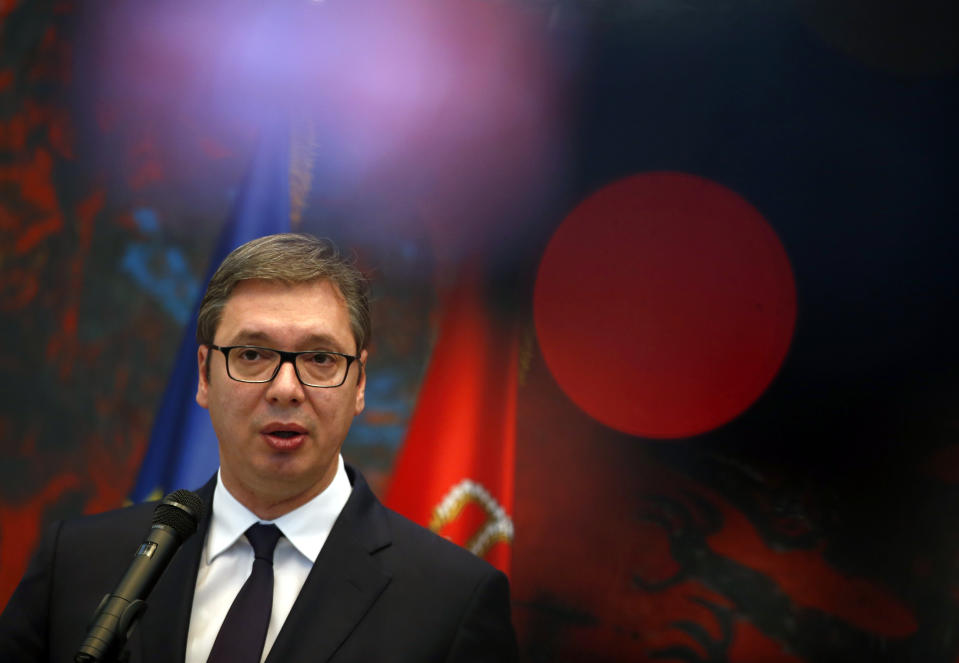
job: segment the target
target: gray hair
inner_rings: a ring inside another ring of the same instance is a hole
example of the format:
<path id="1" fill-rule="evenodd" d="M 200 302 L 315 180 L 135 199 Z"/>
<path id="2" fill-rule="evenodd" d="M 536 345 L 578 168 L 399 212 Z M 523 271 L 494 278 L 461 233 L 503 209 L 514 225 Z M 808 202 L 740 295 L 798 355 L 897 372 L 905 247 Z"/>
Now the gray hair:
<path id="1" fill-rule="evenodd" d="M 290 284 L 327 280 L 336 286 L 346 305 L 358 354 L 368 347 L 371 337 L 371 316 L 368 281 L 351 260 L 344 259 L 332 241 L 298 233 L 287 233 L 266 236 L 250 241 L 232 251 L 223 261 L 210 280 L 199 309 L 196 336 L 198 343 L 208 345 L 212 344 L 223 310 L 232 291 L 240 281 L 252 279 L 272 280 Z"/>

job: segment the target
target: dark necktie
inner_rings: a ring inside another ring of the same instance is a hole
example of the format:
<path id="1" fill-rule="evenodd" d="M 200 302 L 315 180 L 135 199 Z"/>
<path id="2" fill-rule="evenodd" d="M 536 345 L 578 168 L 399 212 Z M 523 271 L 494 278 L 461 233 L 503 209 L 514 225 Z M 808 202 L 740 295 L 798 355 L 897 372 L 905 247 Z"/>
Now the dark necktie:
<path id="1" fill-rule="evenodd" d="M 273 553 L 278 540 L 283 535 L 275 525 L 254 524 L 245 533 L 253 548 L 255 557 L 250 575 L 240 590 L 230 608 L 218 633 L 207 663 L 259 663 L 270 619 L 273 593 Z"/>

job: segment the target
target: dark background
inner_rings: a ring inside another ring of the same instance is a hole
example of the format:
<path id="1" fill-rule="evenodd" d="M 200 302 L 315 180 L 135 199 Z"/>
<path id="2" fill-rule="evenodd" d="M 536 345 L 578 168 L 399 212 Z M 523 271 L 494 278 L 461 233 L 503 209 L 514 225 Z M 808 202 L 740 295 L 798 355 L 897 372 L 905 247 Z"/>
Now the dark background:
<path id="1" fill-rule="evenodd" d="M 372 273 L 376 298 L 368 406 L 343 451 L 383 494 L 435 339 L 439 297 L 462 264 L 480 258 L 505 307 L 523 321 L 512 572 L 514 616 L 528 661 L 959 661 L 959 445 L 957 200 L 959 20 L 954 2 L 687 0 L 617 2 L 273 3 L 269 12 L 251 3 L 77 3 L 8 1 L 0 10 L 0 528 L 0 598 L 9 597 L 44 522 L 120 506 L 133 484 L 180 336 L 264 118 L 278 98 L 298 112 L 293 138 L 311 145 L 311 183 L 298 228 L 337 239 Z M 755 316 L 722 310 L 685 336 L 671 333 L 667 318 L 756 297 Z M 547 284 L 545 255 L 570 226 L 579 234 L 554 263 L 583 293 Z M 703 190 L 748 209 L 753 225 L 693 209 Z M 704 401 L 685 402 L 684 369 L 704 379 Z M 716 405 L 708 394 L 748 383 L 737 407 Z M 694 357 L 655 373 L 642 362 L 661 357 Z M 595 380 L 603 413 L 585 404 L 580 390 Z M 714 363 L 697 374 L 695 357 L 715 339 Z M 549 325 L 543 302 L 566 306 L 567 319 Z M 659 283 L 643 270 L 658 259 L 674 281 Z M 612 205 L 581 206 L 612 191 L 622 194 Z M 786 345 L 758 350 L 752 332 Z M 713 423 L 682 429 L 694 414 Z M 656 421 L 674 426 L 667 435 L 649 428 Z"/>

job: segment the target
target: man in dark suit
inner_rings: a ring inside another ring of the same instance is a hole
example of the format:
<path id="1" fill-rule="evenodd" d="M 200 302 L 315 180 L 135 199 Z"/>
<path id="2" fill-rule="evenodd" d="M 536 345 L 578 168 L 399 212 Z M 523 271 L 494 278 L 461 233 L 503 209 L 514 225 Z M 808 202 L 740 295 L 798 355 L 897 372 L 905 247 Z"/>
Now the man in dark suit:
<path id="1" fill-rule="evenodd" d="M 363 411 L 370 318 L 366 281 L 328 242 L 290 233 L 255 240 L 230 253 L 211 280 L 201 306 L 197 332 L 200 375 L 196 401 L 209 410 L 219 445 L 221 470 L 198 494 L 213 510 L 175 556 L 148 599 L 148 609 L 127 644 L 131 662 L 258 662 L 509 661 L 517 658 L 506 577 L 480 559 L 380 505 L 360 474 L 345 464 L 339 453 L 354 416 Z M 112 590 L 150 525 L 153 504 L 55 524 L 45 535 L 32 563 L 0 619 L 0 661 L 71 661 L 100 597 Z M 263 572 L 269 576 L 268 598 L 252 600 L 252 610 L 265 608 L 263 632 L 251 638 L 246 614 L 251 608 L 251 584 L 262 587 Z M 275 532 L 266 553 L 257 542 L 265 531 Z"/>

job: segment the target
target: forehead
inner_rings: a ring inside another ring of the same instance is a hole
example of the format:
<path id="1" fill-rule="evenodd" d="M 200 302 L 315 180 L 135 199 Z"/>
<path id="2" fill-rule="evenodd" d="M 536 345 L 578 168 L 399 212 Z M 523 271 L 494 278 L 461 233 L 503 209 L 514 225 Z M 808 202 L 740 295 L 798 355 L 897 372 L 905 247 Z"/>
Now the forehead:
<path id="1" fill-rule="evenodd" d="M 306 344 L 303 349 L 316 349 L 309 344 L 323 339 L 337 345 L 334 349 L 352 352 L 355 348 L 346 302 L 337 287 L 327 279 L 293 284 L 260 279 L 251 279 L 239 282 L 234 288 L 224 306 L 216 334 L 218 344 L 272 343 L 281 349 L 289 349 Z"/>

